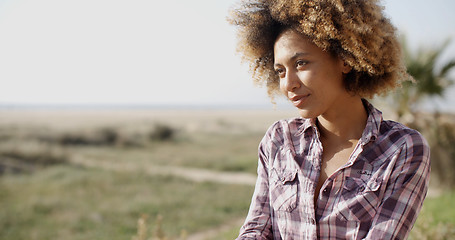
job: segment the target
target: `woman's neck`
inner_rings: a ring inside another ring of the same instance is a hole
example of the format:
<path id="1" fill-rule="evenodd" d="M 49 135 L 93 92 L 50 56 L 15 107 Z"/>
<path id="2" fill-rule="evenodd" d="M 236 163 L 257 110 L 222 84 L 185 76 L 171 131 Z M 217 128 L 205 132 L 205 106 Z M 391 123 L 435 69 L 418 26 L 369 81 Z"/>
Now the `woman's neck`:
<path id="1" fill-rule="evenodd" d="M 333 110 L 322 115 L 317 118 L 318 123 L 318 127 L 322 138 L 333 141 L 340 141 L 340 142 L 352 140 L 357 140 L 361 137 L 367 121 L 368 115 L 366 110 L 360 97 L 350 97 L 341 103 Z"/>

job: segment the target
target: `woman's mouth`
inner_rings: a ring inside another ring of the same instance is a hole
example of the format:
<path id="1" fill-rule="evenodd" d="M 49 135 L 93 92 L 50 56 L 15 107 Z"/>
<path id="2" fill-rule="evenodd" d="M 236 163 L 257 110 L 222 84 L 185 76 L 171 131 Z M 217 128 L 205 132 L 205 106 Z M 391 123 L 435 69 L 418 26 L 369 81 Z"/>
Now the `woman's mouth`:
<path id="1" fill-rule="evenodd" d="M 295 107 L 299 108 L 300 106 L 301 108 L 307 98 L 311 95 L 309 94 L 305 94 L 307 95 L 296 95 L 292 97 L 289 98 Z"/>

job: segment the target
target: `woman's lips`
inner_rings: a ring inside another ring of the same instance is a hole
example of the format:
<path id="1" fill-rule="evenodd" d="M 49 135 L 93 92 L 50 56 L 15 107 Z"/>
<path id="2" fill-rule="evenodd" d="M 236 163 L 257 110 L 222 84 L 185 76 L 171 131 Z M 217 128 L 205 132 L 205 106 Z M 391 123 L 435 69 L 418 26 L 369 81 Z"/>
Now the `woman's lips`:
<path id="1" fill-rule="evenodd" d="M 308 94 L 304 95 L 296 95 L 292 97 L 289 98 L 292 102 L 295 107 L 301 107 L 301 106 L 310 95 L 311 94 Z"/>

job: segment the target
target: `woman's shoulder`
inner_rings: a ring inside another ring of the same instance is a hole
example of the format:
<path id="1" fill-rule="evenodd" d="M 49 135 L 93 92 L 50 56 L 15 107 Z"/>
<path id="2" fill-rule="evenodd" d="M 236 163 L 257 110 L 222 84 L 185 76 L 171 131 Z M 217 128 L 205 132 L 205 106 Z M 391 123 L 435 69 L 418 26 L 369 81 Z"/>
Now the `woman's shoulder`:
<path id="1" fill-rule="evenodd" d="M 265 135 L 261 141 L 259 145 L 259 150 L 264 156 L 275 156 L 280 153 L 284 154 L 290 151 L 290 152 L 295 153 L 295 144 L 301 144 L 300 138 L 302 137 L 299 134 L 302 130 L 306 124 L 309 124 L 310 120 L 296 117 L 297 118 L 292 118 L 282 119 L 275 122 L 270 126 Z M 273 161 L 273 157 L 269 161 Z"/>
<path id="2" fill-rule="evenodd" d="M 384 139 L 390 141 L 396 145 L 401 145 L 405 144 L 409 147 L 416 146 L 418 145 L 423 147 L 428 148 L 428 144 L 424 136 L 420 132 L 401 123 L 395 121 L 389 120 L 383 120 L 380 129 L 380 136 Z"/>
<path id="3" fill-rule="evenodd" d="M 294 137 L 292 136 L 297 136 L 301 131 L 307 127 L 305 126 L 311 126 L 311 120 L 298 117 L 289 118 L 276 121 L 269 127 L 264 136 L 263 141 L 267 142 L 271 142 L 278 146 L 279 145 L 284 145 Z"/>
<path id="4" fill-rule="evenodd" d="M 299 117 L 293 117 L 295 118 L 291 118 L 281 119 L 277 121 L 276 121 L 268 128 L 267 133 L 272 135 L 277 133 L 290 132 L 290 133 L 297 132 L 303 128 L 307 126 L 311 126 L 312 122 L 311 119 L 307 119 Z"/>

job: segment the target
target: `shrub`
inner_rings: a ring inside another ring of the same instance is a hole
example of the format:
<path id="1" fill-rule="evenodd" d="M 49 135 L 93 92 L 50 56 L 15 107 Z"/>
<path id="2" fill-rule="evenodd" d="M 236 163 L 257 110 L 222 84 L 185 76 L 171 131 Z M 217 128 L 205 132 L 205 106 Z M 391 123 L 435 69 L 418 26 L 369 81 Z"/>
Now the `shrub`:
<path id="1" fill-rule="evenodd" d="M 176 136 L 176 132 L 178 132 L 173 127 L 159 123 L 155 125 L 154 129 L 150 132 L 149 136 L 151 141 L 167 141 L 174 140 Z"/>
<path id="2" fill-rule="evenodd" d="M 52 165 L 66 163 L 69 157 L 63 150 L 44 144 L 22 142 L 19 144 L 15 143 L 5 144 L 1 146 L 0 151 L 0 173 L 13 172 L 13 173 L 24 172 L 30 172 L 40 168 Z"/>
<path id="3" fill-rule="evenodd" d="M 148 238 L 147 237 L 149 232 L 149 228 L 147 226 L 147 222 L 148 216 L 144 214 L 138 220 L 138 226 L 137 235 L 133 236 L 131 240 L 171 240 L 171 238 L 166 237 L 166 235 L 163 230 L 162 227 L 162 223 L 163 217 L 160 215 L 157 216 L 154 228 L 154 230 L 151 235 L 154 237 Z M 184 240 L 188 237 L 186 231 L 182 231 L 178 240 Z"/>
<path id="4" fill-rule="evenodd" d="M 452 147 L 455 146 L 455 123 L 448 116 L 444 116 L 436 113 L 428 116 L 422 116 L 419 121 L 414 122 L 411 127 L 420 131 L 425 137 L 430 145 L 431 153 L 431 163 L 432 179 L 436 180 L 439 186 L 450 188 L 453 188 L 455 184 L 455 174 L 453 174 L 455 167 L 455 148 Z"/>
<path id="5" fill-rule="evenodd" d="M 79 132 L 65 133 L 59 136 L 57 141 L 63 145 L 115 145 L 118 139 L 119 139 L 119 135 L 115 129 L 111 128 L 104 128 L 89 132 Z"/>

